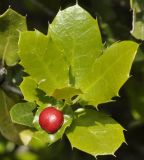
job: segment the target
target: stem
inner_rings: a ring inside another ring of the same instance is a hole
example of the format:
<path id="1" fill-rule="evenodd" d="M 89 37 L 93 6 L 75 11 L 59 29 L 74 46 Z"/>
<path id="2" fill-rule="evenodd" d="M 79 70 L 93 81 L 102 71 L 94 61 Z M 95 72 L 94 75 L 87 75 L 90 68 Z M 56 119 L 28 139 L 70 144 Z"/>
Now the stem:
<path id="1" fill-rule="evenodd" d="M 9 91 L 18 95 L 22 97 L 23 96 L 20 90 L 17 88 L 8 84 L 8 82 L 4 82 L 1 87 L 5 90 Z"/>

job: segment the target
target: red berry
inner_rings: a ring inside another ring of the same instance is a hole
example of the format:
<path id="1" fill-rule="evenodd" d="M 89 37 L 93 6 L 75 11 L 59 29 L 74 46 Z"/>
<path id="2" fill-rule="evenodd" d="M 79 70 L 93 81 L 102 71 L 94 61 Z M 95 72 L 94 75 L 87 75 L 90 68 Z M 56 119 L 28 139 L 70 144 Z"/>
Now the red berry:
<path id="1" fill-rule="evenodd" d="M 50 133 L 54 133 L 62 126 L 64 119 L 63 113 L 59 110 L 54 107 L 48 107 L 44 109 L 40 114 L 39 119 L 39 123 L 42 129 L 43 129 L 47 132 Z"/>

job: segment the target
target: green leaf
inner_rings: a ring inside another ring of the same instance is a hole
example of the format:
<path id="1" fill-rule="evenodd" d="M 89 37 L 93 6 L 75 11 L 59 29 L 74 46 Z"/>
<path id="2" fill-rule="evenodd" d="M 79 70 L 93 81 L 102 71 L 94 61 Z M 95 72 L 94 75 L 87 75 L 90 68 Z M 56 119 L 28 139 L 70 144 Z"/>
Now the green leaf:
<path id="1" fill-rule="evenodd" d="M 86 76 L 91 67 L 90 63 L 91 64 L 93 60 L 101 55 L 103 46 L 102 44 L 101 37 L 98 25 L 97 20 L 93 19 L 87 12 L 77 5 L 76 5 L 63 11 L 60 11 L 53 22 L 49 28 L 49 35 L 45 36 L 37 31 L 33 32 L 25 32 L 21 33 L 19 45 L 20 50 L 19 55 L 21 59 L 21 63 L 24 67 L 25 71 L 29 73 L 39 86 L 46 94 L 50 96 L 54 95 L 57 98 L 64 99 L 62 98 L 69 99 L 75 95 L 82 93 L 79 88 L 74 88 L 75 82 L 75 76 L 77 76 L 77 79 L 81 79 Z M 30 42 L 34 42 L 32 46 Z M 85 22 L 83 25 L 83 20 Z M 65 89 L 67 92 L 66 94 Z"/>
<path id="2" fill-rule="evenodd" d="M 100 32 L 97 20 L 93 18 L 90 14 L 79 6 L 75 4 L 75 6 L 70 7 L 62 11 L 59 11 L 56 17 L 52 23 L 49 27 L 49 31 L 48 32 L 54 42 L 63 52 L 63 54 L 70 68 L 70 72 L 72 80 L 71 85 L 74 87 L 76 82 L 82 80 L 85 76 L 86 78 L 88 73 L 91 69 L 91 65 L 95 59 L 99 57 L 102 53 L 103 46 Z M 79 89 L 79 86 L 76 86 L 77 89 Z"/>
<path id="3" fill-rule="evenodd" d="M 101 37 L 98 25 L 96 20 L 91 17 L 86 11 L 77 5 L 76 5 L 59 12 L 49 28 L 49 36 L 46 36 L 37 31 L 31 32 L 22 32 L 19 45 L 20 50 L 19 54 L 21 59 L 21 63 L 24 67 L 26 72 L 28 72 L 33 80 L 38 84 L 38 88 L 43 90 L 48 96 L 53 96 L 58 99 L 66 99 L 70 100 L 74 96 L 78 94 L 80 101 L 84 101 L 88 104 L 97 106 L 98 104 L 103 103 L 110 101 L 112 97 L 117 96 L 120 88 L 125 82 L 129 77 L 130 69 L 138 47 L 138 44 L 130 41 L 126 41 L 113 44 L 113 45 L 105 50 L 103 50 L 103 46 L 101 41 Z M 32 46 L 30 42 L 34 42 Z M 103 51 L 104 55 L 101 55 Z"/>
<path id="4" fill-rule="evenodd" d="M 13 123 L 15 123 L 31 127 L 33 127 L 33 120 L 34 116 L 32 111 L 36 108 L 36 105 L 35 104 L 30 102 L 25 102 L 27 103 L 18 103 L 14 105 L 10 111 L 11 118 Z"/>
<path id="5" fill-rule="evenodd" d="M 135 38 L 139 39 L 144 40 L 144 1 L 142 0 L 131 0 L 130 3 L 131 3 L 131 7 L 133 11 L 133 24 L 132 22 L 133 26 L 131 32 L 131 33 Z"/>
<path id="6" fill-rule="evenodd" d="M 68 99 L 68 96 L 70 98 L 76 95 L 82 94 L 82 93 L 80 89 L 76 89 L 71 87 L 67 87 L 67 88 L 60 89 L 56 89 L 53 94 L 53 96 L 57 99 Z"/>
<path id="7" fill-rule="evenodd" d="M 39 159 L 38 155 L 32 152 L 28 151 L 24 152 L 20 152 L 16 153 L 15 157 L 17 158 L 15 159 L 22 160 L 29 160 L 27 159 L 34 160 L 38 160 Z"/>
<path id="8" fill-rule="evenodd" d="M 80 94 L 80 98 L 85 101 L 89 103 L 88 104 L 97 106 L 99 104 L 104 103 L 110 101 L 112 97 L 117 96 L 118 96 L 118 92 L 119 90 L 129 77 L 129 74 L 131 67 L 133 61 L 138 47 L 138 44 L 134 42 L 128 41 L 122 41 L 124 42 L 119 42 L 112 45 L 104 51 L 104 53 L 101 57 L 94 61 L 90 71 L 87 74 L 87 76 L 77 83 L 77 84 L 84 94 Z"/>
<path id="9" fill-rule="evenodd" d="M 28 130 L 24 130 L 19 133 L 21 140 L 22 141 L 24 145 L 28 145 L 32 138 L 33 134 L 33 132 L 31 130 L 27 129 Z"/>
<path id="10" fill-rule="evenodd" d="M 60 105 L 61 103 L 62 102 L 58 101 L 52 97 L 46 96 L 46 95 L 43 91 L 39 89 L 37 83 L 30 77 L 24 77 L 22 82 L 20 86 L 20 88 L 23 94 L 25 100 L 31 102 L 36 102 L 36 105 L 37 103 L 40 107 L 44 107 L 50 105 Z M 56 95 L 57 97 L 57 93 L 56 91 Z"/>
<path id="11" fill-rule="evenodd" d="M 19 59 L 17 54 L 18 48 L 19 31 L 23 31 L 27 29 L 26 25 L 26 21 L 25 17 L 22 16 L 17 13 L 11 9 L 9 8 L 4 14 L 0 16 L 0 36 L 1 34 L 0 43 L 0 59 L 5 60 L 6 64 L 10 66 L 11 66 L 15 65 L 18 61 L 18 59 Z"/>
<path id="12" fill-rule="evenodd" d="M 130 4 L 132 9 L 133 9 L 137 12 L 142 12 L 140 11 L 144 10 L 144 5 L 143 0 L 130 0 Z"/>
<path id="13" fill-rule="evenodd" d="M 19 138 L 19 133 L 23 128 L 21 126 L 13 124 L 10 117 L 9 111 L 14 104 L 15 104 L 14 100 L 10 98 L 10 97 L 5 94 L 5 92 L 0 89 L 0 131 L 3 136 L 9 140 L 14 142 L 17 143 L 21 143 L 20 139 Z"/>
<path id="14" fill-rule="evenodd" d="M 33 102 L 37 101 L 38 97 L 37 96 L 36 87 L 37 89 L 37 83 L 30 77 L 24 77 L 22 83 L 20 84 L 20 88 L 23 94 L 24 98 L 24 100 L 31 102 Z"/>
<path id="15" fill-rule="evenodd" d="M 67 131 L 67 136 L 71 143 L 72 147 L 74 147 L 90 154 L 94 156 L 101 155 L 106 155 L 111 154 L 113 155 L 115 151 L 119 148 L 122 143 L 125 142 L 123 131 L 124 130 L 117 122 L 107 115 L 103 113 L 97 112 L 99 111 L 79 109 L 75 112 L 75 119 L 71 126 Z"/>
<path id="16" fill-rule="evenodd" d="M 21 33 L 19 45 L 20 50 L 19 55 L 21 60 L 21 64 L 25 67 L 25 71 L 29 73 L 39 86 L 39 88 L 43 90 L 48 96 L 52 95 L 55 89 L 63 88 L 69 84 L 68 75 L 68 70 L 69 70 L 68 66 L 65 61 L 60 50 L 58 50 L 56 45 L 55 45 L 50 37 L 46 36 L 41 33 L 37 31 L 33 31 L 29 32 L 25 32 Z M 30 41 L 34 43 L 31 45 Z"/>

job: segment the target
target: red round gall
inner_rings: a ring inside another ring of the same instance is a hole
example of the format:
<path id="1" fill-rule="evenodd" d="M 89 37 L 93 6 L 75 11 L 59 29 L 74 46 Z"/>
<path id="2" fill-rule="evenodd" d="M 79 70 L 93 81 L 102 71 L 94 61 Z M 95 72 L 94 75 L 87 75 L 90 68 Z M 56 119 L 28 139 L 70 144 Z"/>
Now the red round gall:
<path id="1" fill-rule="evenodd" d="M 48 107 L 44 109 L 40 114 L 39 119 L 39 123 L 42 129 L 44 129 L 46 132 L 51 133 L 55 133 L 62 125 L 64 121 L 64 117 L 62 112 L 54 107 Z"/>

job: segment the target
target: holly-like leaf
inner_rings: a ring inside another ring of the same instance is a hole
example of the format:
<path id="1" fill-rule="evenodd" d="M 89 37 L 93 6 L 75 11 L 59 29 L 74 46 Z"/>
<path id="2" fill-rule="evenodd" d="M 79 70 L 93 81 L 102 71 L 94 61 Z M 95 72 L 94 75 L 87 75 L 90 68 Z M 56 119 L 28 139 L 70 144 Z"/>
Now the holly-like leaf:
<path id="1" fill-rule="evenodd" d="M 132 25 L 133 24 L 132 28 L 131 33 L 135 38 L 142 40 L 144 40 L 144 1 L 142 0 L 130 0 L 132 11 L 133 9 L 133 21 Z"/>
<path id="2" fill-rule="evenodd" d="M 99 104 L 104 103 L 110 101 L 112 97 L 117 96 L 118 96 L 118 92 L 121 87 L 126 81 L 129 77 L 129 73 L 131 68 L 132 63 L 136 54 L 137 48 L 138 48 L 138 44 L 134 42 L 128 41 L 122 41 L 124 42 L 119 42 L 112 45 L 104 51 L 104 54 L 98 59 L 94 61 L 90 71 L 87 74 L 87 76 L 77 83 L 77 84 L 84 94 L 79 95 L 84 101 L 88 102 L 88 104 L 97 106 Z"/>
<path id="3" fill-rule="evenodd" d="M 91 63 L 98 57 L 102 54 L 103 45 L 102 43 L 101 36 L 97 20 L 93 18 L 90 14 L 78 5 L 77 5 L 70 7 L 62 11 L 59 11 L 52 23 L 49 27 L 49 31 L 48 32 L 52 38 L 52 39 L 56 44 L 63 52 L 64 57 L 65 56 L 66 60 L 71 67 L 70 71 L 73 77 L 73 81 L 71 83 L 73 86 L 75 83 L 75 78 L 77 79 L 81 79 L 86 76 L 87 76 L 87 74 L 91 68 Z"/>
<path id="4" fill-rule="evenodd" d="M 13 99 L 12 99 L 8 96 L 5 94 L 5 92 L 0 89 L 0 131 L 3 136 L 9 140 L 14 142 L 17 143 L 21 143 L 20 139 L 19 138 L 19 132 L 24 129 L 24 128 L 18 125 L 12 123 L 9 112 L 11 108 L 15 103 Z"/>
<path id="5" fill-rule="evenodd" d="M 31 127 L 33 127 L 33 120 L 34 116 L 32 111 L 36 108 L 36 105 L 34 103 L 28 102 L 24 102 L 26 103 L 18 103 L 13 106 L 10 111 L 11 118 L 13 123 L 15 123 Z"/>
<path id="6" fill-rule="evenodd" d="M 77 5 L 64 10 L 60 11 L 52 23 L 49 28 L 49 35 L 45 36 L 37 31 L 31 32 L 25 32 L 21 33 L 20 44 L 19 43 L 20 50 L 20 54 L 21 62 L 25 69 L 36 82 L 39 88 L 43 90 L 46 94 L 50 96 L 54 96 L 59 99 L 70 99 L 74 96 L 78 94 L 80 99 L 91 105 L 97 105 L 105 102 L 110 101 L 113 96 L 117 96 L 120 88 L 125 82 L 128 79 L 131 66 L 137 50 L 138 44 L 128 41 L 121 42 L 113 44 L 113 45 L 105 50 L 103 50 L 99 28 L 96 20 L 91 17 L 87 12 Z M 33 41 L 33 46 L 28 42 Z M 101 55 L 102 51 L 105 54 Z M 83 25 L 83 20 L 85 22 Z"/>
<path id="7" fill-rule="evenodd" d="M 72 147 L 74 147 L 90 154 L 94 156 L 101 155 L 106 155 L 111 154 L 113 155 L 115 151 L 119 148 L 122 143 L 125 142 L 123 131 L 124 129 L 117 122 L 107 115 L 94 110 L 87 109 L 87 110 L 82 109 L 78 109 L 75 113 L 75 117 L 74 122 L 73 122 L 71 127 L 67 130 L 67 136 L 71 143 Z"/>
<path id="8" fill-rule="evenodd" d="M 11 66 L 15 65 L 18 61 L 18 59 L 19 59 L 17 54 L 18 48 L 19 31 L 23 31 L 27 29 L 26 25 L 26 21 L 25 17 L 22 16 L 17 13 L 11 9 L 9 8 L 4 14 L 0 16 L 0 36 L 1 34 L 0 41 L 0 59 L 5 60 L 6 64 L 10 66 Z"/>
<path id="9" fill-rule="evenodd" d="M 76 5 L 63 11 L 60 11 L 55 19 L 49 28 L 49 35 L 45 36 L 37 31 L 33 32 L 25 32 L 21 33 L 19 46 L 20 50 L 19 55 L 21 59 L 21 63 L 25 69 L 37 83 L 42 90 L 47 93 L 46 94 L 50 96 L 52 95 L 62 99 L 65 98 L 69 99 L 75 95 L 82 93 L 79 88 L 74 89 L 75 82 L 75 78 L 73 75 L 75 72 L 77 79 L 81 79 L 86 76 L 88 71 L 91 67 L 90 65 L 92 61 L 96 58 L 101 55 L 102 51 L 102 44 L 101 37 L 98 25 L 97 20 L 93 19 L 87 12 L 77 5 Z M 33 42 L 33 46 L 28 42 Z M 68 88 L 72 86 L 74 88 Z M 85 22 L 83 25 L 83 20 Z M 67 90 L 67 93 L 64 91 Z"/>
<path id="10" fill-rule="evenodd" d="M 46 92 L 48 96 L 52 95 L 55 89 L 63 88 L 69 84 L 68 73 L 69 68 L 64 59 L 62 55 L 62 51 L 58 50 L 57 46 L 55 45 L 50 37 L 44 35 L 38 31 L 32 31 L 30 32 L 29 31 L 21 33 L 19 46 L 20 50 L 19 55 L 20 55 L 21 63 L 25 68 L 25 71 L 29 73 L 39 86 L 39 88 Z M 33 42 L 33 45 L 32 45 L 28 42 Z"/>

